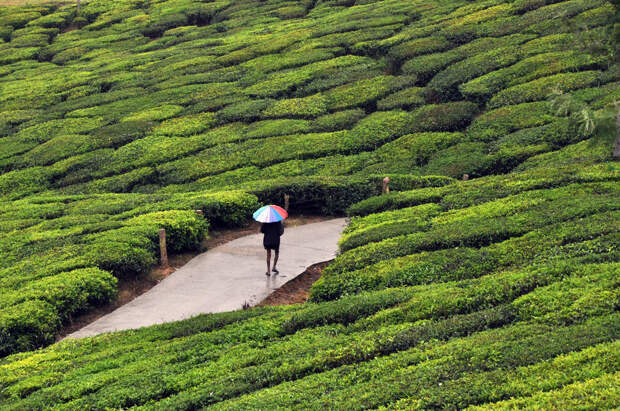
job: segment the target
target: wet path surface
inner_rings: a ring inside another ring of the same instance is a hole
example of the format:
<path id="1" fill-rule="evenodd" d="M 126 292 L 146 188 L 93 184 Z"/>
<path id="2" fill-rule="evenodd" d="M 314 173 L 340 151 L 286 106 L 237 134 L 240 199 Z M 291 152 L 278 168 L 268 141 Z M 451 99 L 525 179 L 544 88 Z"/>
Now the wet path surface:
<path id="1" fill-rule="evenodd" d="M 338 251 L 337 243 L 345 226 L 345 219 L 336 219 L 322 222 L 287 228 L 281 239 L 279 268 L 280 273 L 266 277 L 266 254 L 262 244 L 262 234 L 251 235 L 237 239 L 198 255 L 146 293 L 70 335 L 66 338 L 82 338 L 107 332 L 138 328 L 150 325 L 181 320 L 203 313 L 223 312 L 240 309 L 245 302 L 253 305 L 261 301 L 273 291 L 300 274 L 310 265 L 333 259 Z"/>

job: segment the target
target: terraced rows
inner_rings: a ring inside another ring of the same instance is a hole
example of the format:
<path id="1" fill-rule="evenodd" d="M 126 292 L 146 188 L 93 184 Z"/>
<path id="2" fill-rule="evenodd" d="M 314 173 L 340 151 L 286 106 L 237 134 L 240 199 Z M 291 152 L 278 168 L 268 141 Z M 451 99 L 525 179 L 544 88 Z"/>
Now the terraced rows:
<path id="1" fill-rule="evenodd" d="M 189 321 L 54 346 L 39 352 L 16 354 L 0 360 L 0 399 L 8 409 L 41 408 L 53 403 L 60 408 L 253 408 L 440 408 L 532 406 L 570 408 L 579 400 L 594 408 L 613 408 L 617 392 L 618 165 L 611 157 L 618 84 L 614 37 L 615 5 L 603 0 L 490 0 L 486 1 L 322 0 L 129 1 L 89 0 L 78 13 L 74 3 L 0 7 L 0 356 L 50 345 L 66 320 L 114 297 L 117 280 L 145 272 L 158 259 L 157 230 L 166 227 L 172 252 L 196 249 L 209 227 L 241 227 L 260 203 L 280 203 L 290 193 L 292 212 L 355 215 L 341 241 L 342 253 L 313 287 L 309 304 L 198 317 Z M 390 175 L 392 194 L 378 197 L 385 175 Z"/>
<path id="2" fill-rule="evenodd" d="M 495 403 L 512 397 L 514 403 L 546 404 L 552 394 L 554 403 L 569 406 L 591 385 L 601 388 L 580 399 L 604 408 L 614 406 L 617 391 L 618 286 L 618 180 L 613 183 L 575 183 L 545 192 L 546 200 L 536 197 L 541 191 L 528 191 L 529 196 L 503 197 L 508 206 L 497 209 L 494 198 L 480 204 L 500 215 L 516 207 L 536 207 L 547 202 L 562 212 L 557 218 L 529 226 L 525 234 L 502 241 L 498 238 L 485 247 L 436 249 L 389 259 L 351 275 L 333 269 L 342 266 L 351 252 L 363 251 L 365 246 L 357 247 L 337 258 L 327 274 L 313 288 L 312 298 L 323 303 L 258 309 L 197 317 L 191 320 L 57 344 L 39 352 L 13 355 L 0 362 L 0 384 L 8 409 L 38 408 L 51 403 L 68 408 L 136 408 L 191 409 L 212 404 L 215 408 L 326 407 L 359 409 L 384 406 L 391 409 L 454 407 Z M 434 220 L 460 225 L 465 215 L 478 213 L 479 204 L 447 212 L 423 205 L 354 219 L 349 232 L 369 229 L 405 216 L 436 213 Z M 454 235 L 462 239 L 470 238 L 475 227 L 468 226 Z M 586 208 L 574 204 L 588 202 L 575 195 L 588 191 L 592 195 Z M 392 241 L 389 230 L 378 244 Z M 598 195 L 609 200 L 601 204 Z"/>
<path id="3" fill-rule="evenodd" d="M 352 7 L 346 2 L 217 2 L 203 3 L 185 0 L 156 3 L 125 2 L 121 7 L 102 1 L 89 2 L 77 17 L 74 6 L 42 6 L 4 11 L 0 20 L 4 41 L 0 57 L 2 64 L 2 169 L 9 172 L 0 179 L 0 192 L 12 198 L 52 189 L 66 193 L 155 192 L 170 184 L 186 184 L 204 178 L 208 188 L 228 186 L 228 180 L 209 185 L 209 177 L 249 166 L 243 180 L 260 180 L 275 175 L 315 174 L 317 159 L 328 155 L 349 155 L 340 174 L 364 173 L 368 170 L 414 174 L 480 175 L 508 171 L 528 157 L 573 143 L 565 121 L 555 118 L 543 103 L 551 91 L 583 90 L 584 97 L 598 109 L 617 94 L 617 75 L 607 54 L 578 48 L 585 34 L 570 32 L 571 27 L 587 27 L 587 40 L 607 41 L 614 8 L 606 1 L 569 1 L 556 3 L 491 1 L 474 4 L 454 0 L 441 6 L 424 2 L 383 1 Z M 390 164 L 391 150 L 367 155 L 382 145 L 396 139 L 405 146 L 418 139 L 433 140 L 425 153 Z M 475 121 L 464 134 L 429 137 L 410 133 L 464 130 L 478 110 L 471 102 L 492 110 Z M 290 170 L 290 161 L 305 160 L 301 170 Z M 448 103 L 467 99 L 470 103 Z"/>

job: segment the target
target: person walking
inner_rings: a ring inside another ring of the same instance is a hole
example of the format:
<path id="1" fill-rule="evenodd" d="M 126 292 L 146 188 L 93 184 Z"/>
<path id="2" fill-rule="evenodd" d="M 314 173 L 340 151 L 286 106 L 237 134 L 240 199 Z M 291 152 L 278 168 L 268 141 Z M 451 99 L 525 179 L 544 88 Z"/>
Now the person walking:
<path id="1" fill-rule="evenodd" d="M 264 234 L 263 245 L 267 253 L 267 268 L 266 275 L 270 276 L 272 271 L 275 274 L 280 273 L 277 269 L 277 263 L 279 258 L 280 238 L 284 232 L 284 228 L 282 221 L 288 217 L 287 211 L 280 207 L 275 205 L 270 205 L 262 207 L 253 214 L 254 219 L 262 223 L 261 225 L 260 232 Z M 275 253 L 273 267 L 271 267 L 271 255 L 272 249 Z"/>
<path id="2" fill-rule="evenodd" d="M 266 264 L 267 262 L 267 268 L 266 275 L 270 277 L 270 272 L 277 274 L 280 272 L 276 268 L 279 256 L 280 241 L 280 237 L 284 232 L 284 228 L 282 222 L 269 223 L 262 223 L 260 232 L 264 234 L 263 245 L 267 253 Z M 271 254 L 272 249 L 274 252 L 274 259 L 273 266 L 270 270 Z"/>

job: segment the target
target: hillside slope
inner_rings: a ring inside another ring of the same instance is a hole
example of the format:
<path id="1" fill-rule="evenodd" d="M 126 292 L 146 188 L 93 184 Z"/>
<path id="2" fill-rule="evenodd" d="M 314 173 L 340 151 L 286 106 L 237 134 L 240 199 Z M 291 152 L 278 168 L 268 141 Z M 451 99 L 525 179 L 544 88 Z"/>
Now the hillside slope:
<path id="1" fill-rule="evenodd" d="M 618 404 L 620 264 L 618 251 L 620 219 L 617 165 L 605 164 L 566 176 L 531 179 L 552 188 L 541 189 L 509 179 L 481 179 L 429 191 L 419 190 L 401 195 L 417 195 L 419 205 L 354 219 L 342 243 L 347 248 L 312 290 L 313 303 L 287 307 L 262 308 L 200 316 L 191 320 L 80 340 L 68 340 L 37 352 L 22 353 L 0 360 L 0 395 L 7 410 L 38 409 L 53 404 L 68 409 L 140 408 L 145 409 L 194 409 L 208 405 L 221 409 L 362 409 L 384 407 L 392 409 L 463 408 L 471 404 L 502 408 L 517 405 L 570 409 L 577 405 L 600 409 L 614 408 Z M 366 236 L 372 243 L 351 248 L 354 236 Z M 412 234 L 401 235 L 404 225 Z"/>
<path id="2" fill-rule="evenodd" d="M 376 1 L 290 1 L 90 0 L 77 15 L 74 4 L 0 8 L 0 357 L 0 400 L 7 409 L 128 407 L 192 409 L 208 405 L 225 409 L 310 408 L 361 408 L 573 407 L 576 403 L 598 409 L 618 406 L 618 315 L 620 167 L 611 157 L 616 99 L 620 99 L 613 41 L 614 7 L 604 0 Z M 53 345 L 40 351 L 18 353 L 51 344 L 64 320 L 114 298 L 117 279 L 146 271 L 158 259 L 157 230 L 166 227 L 171 252 L 196 248 L 210 227 L 243 226 L 261 202 L 281 202 L 290 193 L 292 211 L 355 215 L 341 241 L 341 253 L 311 290 L 312 303 L 202 316 L 188 321 Z M 392 194 L 377 196 L 384 175 L 392 177 Z"/>

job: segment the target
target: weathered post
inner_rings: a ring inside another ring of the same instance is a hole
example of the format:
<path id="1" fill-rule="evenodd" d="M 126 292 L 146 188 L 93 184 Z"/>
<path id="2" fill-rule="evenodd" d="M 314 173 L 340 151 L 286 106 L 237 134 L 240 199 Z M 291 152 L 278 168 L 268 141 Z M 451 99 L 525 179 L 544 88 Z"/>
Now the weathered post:
<path id="1" fill-rule="evenodd" d="M 167 248 L 166 241 L 166 230 L 164 229 L 160 229 L 159 231 L 160 249 L 160 261 L 161 265 L 163 268 L 167 268 L 168 266 Z"/>
<path id="2" fill-rule="evenodd" d="M 463 174 L 462 179 L 462 181 L 468 181 L 469 179 L 469 175 L 467 174 Z"/>
<path id="3" fill-rule="evenodd" d="M 288 194 L 284 194 L 284 209 L 288 212 L 290 204 L 290 195 Z"/>
<path id="4" fill-rule="evenodd" d="M 383 180 L 382 194 L 389 194 L 390 191 L 389 186 L 390 178 L 386 176 Z"/>

